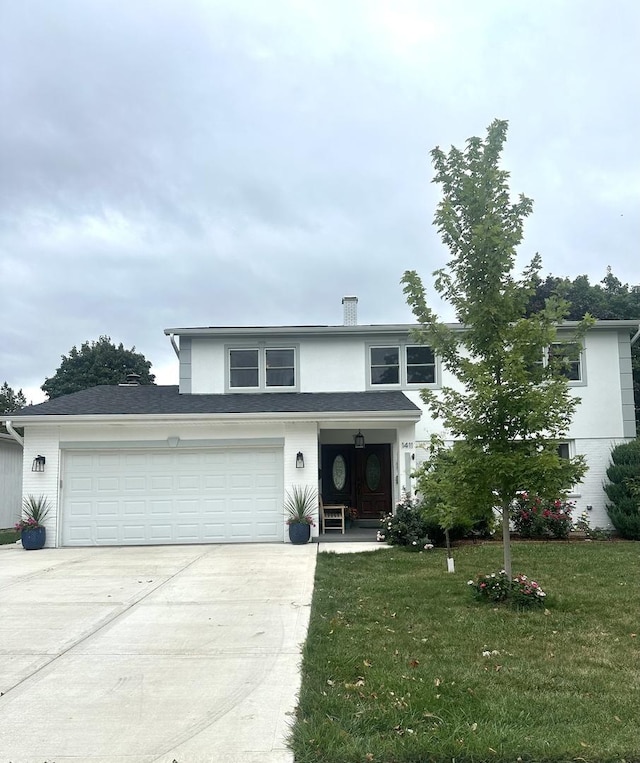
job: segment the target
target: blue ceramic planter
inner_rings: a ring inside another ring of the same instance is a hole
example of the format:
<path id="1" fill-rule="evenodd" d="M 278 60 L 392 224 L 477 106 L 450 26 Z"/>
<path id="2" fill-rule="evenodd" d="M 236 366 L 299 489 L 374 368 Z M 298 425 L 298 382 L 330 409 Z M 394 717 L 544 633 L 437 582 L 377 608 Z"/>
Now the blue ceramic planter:
<path id="1" fill-rule="evenodd" d="M 289 537 L 292 544 L 296 544 L 300 545 L 309 542 L 311 528 L 309 524 L 304 523 L 289 524 Z"/>
<path id="2" fill-rule="evenodd" d="M 46 528 L 42 526 L 37 528 L 21 530 L 21 540 L 24 550 L 37 550 L 44 547 L 46 540 Z"/>

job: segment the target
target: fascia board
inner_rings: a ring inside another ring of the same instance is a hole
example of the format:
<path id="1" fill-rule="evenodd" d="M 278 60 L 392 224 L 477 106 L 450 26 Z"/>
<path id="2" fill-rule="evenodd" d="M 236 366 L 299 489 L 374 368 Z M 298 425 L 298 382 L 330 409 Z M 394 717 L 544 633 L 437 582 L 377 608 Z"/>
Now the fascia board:
<path id="1" fill-rule="evenodd" d="M 261 336 L 353 336 L 391 334 L 400 334 L 405 335 L 419 328 L 418 324 L 387 324 L 383 325 L 329 326 L 316 326 L 228 327 L 177 328 L 164 330 L 165 335 L 196 336 L 238 337 L 248 336 L 252 337 Z M 459 324 L 446 324 L 451 330 L 458 331 L 464 328 Z"/>
<path id="2" fill-rule="evenodd" d="M 397 334 L 405 335 L 421 328 L 418 324 L 386 324 L 376 325 L 341 326 L 266 326 L 244 327 L 229 327 L 169 328 L 164 330 L 165 335 L 190 336 L 242 337 L 273 336 L 361 336 L 386 334 L 390 335 Z M 597 320 L 589 330 L 602 330 L 626 328 L 631 329 L 638 327 L 639 321 L 635 320 Z M 558 330 L 571 330 L 579 325 L 580 321 L 565 321 L 557 326 Z M 445 326 L 454 332 L 463 332 L 466 327 L 461 323 L 444 323 Z"/>
<path id="3" fill-rule="evenodd" d="M 19 426 L 34 425 L 94 423 L 92 424 L 176 422 L 195 423 L 242 421 L 307 421 L 330 420 L 386 420 L 419 421 L 422 415 L 421 411 L 403 411 L 351 411 L 329 412 L 282 412 L 236 413 L 186 414 L 136 414 L 114 415 L 55 415 L 25 416 L 19 418 Z M 12 420 L 17 427 L 18 423 L 14 416 Z"/>

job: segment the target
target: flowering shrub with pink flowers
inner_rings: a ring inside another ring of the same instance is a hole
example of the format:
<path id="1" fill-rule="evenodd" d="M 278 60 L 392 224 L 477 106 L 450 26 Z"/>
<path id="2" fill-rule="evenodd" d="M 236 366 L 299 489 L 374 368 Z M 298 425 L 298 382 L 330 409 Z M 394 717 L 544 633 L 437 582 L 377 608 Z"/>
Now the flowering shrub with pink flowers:
<path id="1" fill-rule="evenodd" d="M 477 600 L 493 603 L 506 603 L 518 609 L 541 607 L 544 606 L 546 594 L 537 582 L 529 579 L 526 575 L 518 574 L 510 580 L 504 569 L 498 572 L 479 576 L 474 580 L 469 580 L 468 585 L 471 589 L 474 596 Z"/>
<path id="2" fill-rule="evenodd" d="M 574 507 L 573 503 L 560 499 L 550 500 L 541 498 L 522 491 L 512 505 L 511 518 L 514 529 L 522 538 L 547 538 L 566 539 L 572 528 L 571 512 Z"/>

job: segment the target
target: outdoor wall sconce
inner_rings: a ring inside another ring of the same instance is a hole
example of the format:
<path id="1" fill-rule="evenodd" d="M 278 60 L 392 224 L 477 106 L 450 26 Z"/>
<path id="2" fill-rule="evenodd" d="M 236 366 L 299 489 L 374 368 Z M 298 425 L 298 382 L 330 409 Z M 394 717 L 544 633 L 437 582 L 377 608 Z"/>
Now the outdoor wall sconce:
<path id="1" fill-rule="evenodd" d="M 593 507 L 592 505 L 587 505 L 586 508 L 588 511 L 592 511 Z"/>
<path id="2" fill-rule="evenodd" d="M 365 446 L 365 439 L 360 430 L 359 431 L 354 437 L 354 444 L 356 449 L 363 449 Z"/>
<path id="3" fill-rule="evenodd" d="M 46 460 L 45 456 L 38 455 L 33 459 L 32 468 L 32 472 L 45 472 L 45 466 Z"/>
<path id="4" fill-rule="evenodd" d="M 303 453 L 299 451 L 296 456 L 296 468 L 304 468 L 304 458 Z"/>

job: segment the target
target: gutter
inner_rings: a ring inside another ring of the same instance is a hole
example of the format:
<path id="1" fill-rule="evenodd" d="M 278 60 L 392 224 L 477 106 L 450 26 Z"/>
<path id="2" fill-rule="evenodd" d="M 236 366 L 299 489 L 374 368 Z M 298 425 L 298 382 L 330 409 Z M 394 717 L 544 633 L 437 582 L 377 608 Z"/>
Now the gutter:
<path id="1" fill-rule="evenodd" d="M 207 424 L 213 421 L 276 421 L 281 422 L 304 421 L 353 421 L 372 422 L 390 420 L 419 421 L 423 412 L 417 409 L 401 409 L 386 411 L 361 411 L 355 410 L 318 412 L 282 411 L 238 413 L 198 413 L 138 414 L 85 414 L 81 415 L 55 414 L 21 417 L 21 423 L 42 425 L 66 423 L 67 424 L 116 424 L 133 422 L 156 423 L 171 423 L 176 422 L 198 424 Z"/>
<path id="2" fill-rule="evenodd" d="M 178 359 L 180 359 L 180 353 L 174 337 L 174 333 L 170 333 L 169 336 L 171 344 Z"/>
<path id="3" fill-rule="evenodd" d="M 5 426 L 8 432 L 13 438 L 15 440 L 24 448 L 24 438 L 17 433 L 13 427 L 11 420 L 5 420 Z"/>

